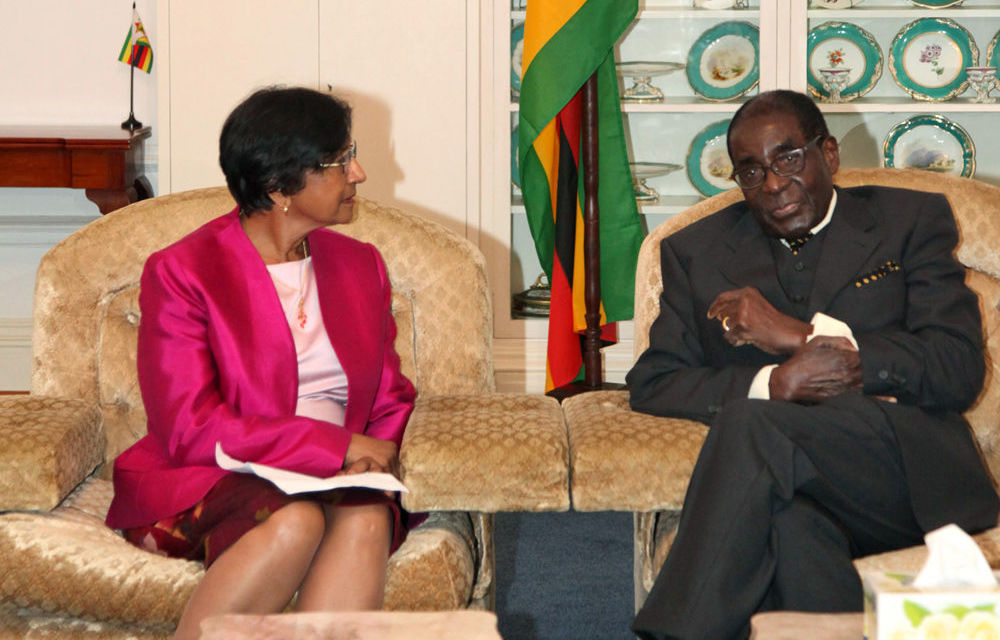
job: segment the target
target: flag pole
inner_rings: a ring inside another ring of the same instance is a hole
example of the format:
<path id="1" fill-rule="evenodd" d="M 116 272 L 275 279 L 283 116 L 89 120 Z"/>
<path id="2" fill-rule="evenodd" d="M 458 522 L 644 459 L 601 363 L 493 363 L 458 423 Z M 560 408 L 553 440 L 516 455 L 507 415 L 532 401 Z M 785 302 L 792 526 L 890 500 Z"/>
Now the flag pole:
<path id="1" fill-rule="evenodd" d="M 142 123 L 135 118 L 134 113 L 134 78 L 135 70 L 134 45 L 135 33 L 130 28 L 130 33 L 134 34 L 130 37 L 129 48 L 130 86 L 130 110 L 128 119 L 121 123 L 121 128 L 131 131 L 134 131 L 142 127 Z M 133 1 L 133 16 L 135 15 L 136 3 Z"/>
<path id="2" fill-rule="evenodd" d="M 584 170 L 584 202 L 583 211 L 584 233 L 584 269 L 585 287 L 584 291 L 586 328 L 584 335 L 583 353 L 585 386 L 592 389 L 600 388 L 603 381 L 600 351 L 601 347 L 600 306 L 601 302 L 599 208 L 598 196 L 599 180 L 599 163 L 597 70 L 583 84 L 582 96 L 581 157 Z"/>
<path id="3" fill-rule="evenodd" d="M 550 390 L 545 394 L 560 401 L 583 392 L 598 390 L 613 390 L 625 388 L 622 384 L 604 382 L 602 372 L 600 309 L 601 301 L 599 207 L 598 197 L 599 185 L 599 110 L 597 84 L 598 79 L 596 70 L 581 87 L 581 132 L 580 151 L 583 168 L 584 194 L 583 212 L 584 238 L 583 242 L 585 319 L 586 325 L 582 340 L 583 346 L 584 380 L 580 382 L 572 382 Z"/>

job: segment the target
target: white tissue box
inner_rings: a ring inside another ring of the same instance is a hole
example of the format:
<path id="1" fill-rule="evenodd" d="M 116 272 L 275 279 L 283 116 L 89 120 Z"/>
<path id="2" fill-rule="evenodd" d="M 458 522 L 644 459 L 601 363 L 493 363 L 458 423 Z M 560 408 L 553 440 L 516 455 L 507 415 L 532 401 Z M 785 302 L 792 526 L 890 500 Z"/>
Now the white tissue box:
<path id="1" fill-rule="evenodd" d="M 976 639 L 1000 637 L 1000 587 L 989 588 L 919 589 L 912 586 L 914 574 L 871 572 L 863 575 L 864 597 L 864 633 L 868 640 Z M 1000 572 L 993 573 L 1000 579 Z"/>

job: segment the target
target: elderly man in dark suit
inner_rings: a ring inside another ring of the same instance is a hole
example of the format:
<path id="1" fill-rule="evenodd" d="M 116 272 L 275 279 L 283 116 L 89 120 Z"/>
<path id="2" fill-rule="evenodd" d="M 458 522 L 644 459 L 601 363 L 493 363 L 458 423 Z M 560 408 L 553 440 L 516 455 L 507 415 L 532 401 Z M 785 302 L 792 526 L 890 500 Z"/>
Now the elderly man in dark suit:
<path id="1" fill-rule="evenodd" d="M 711 426 L 695 468 L 674 544 L 634 627 L 641 637 L 721 640 L 746 637 L 752 613 L 763 610 L 848 611 L 862 608 L 862 590 L 851 559 L 920 543 L 925 532 L 953 521 L 972 533 L 997 523 L 998 498 L 962 412 L 975 401 L 985 374 L 978 298 L 965 286 L 963 266 L 953 257 L 959 234 L 948 203 L 942 195 L 879 187 L 835 188 L 832 178 L 839 166 L 838 147 L 815 104 L 803 94 L 776 90 L 751 99 L 735 114 L 728 132 L 728 150 L 745 199 L 663 239 L 660 314 L 650 329 L 650 344 L 627 377 L 634 410 L 699 420 Z"/>

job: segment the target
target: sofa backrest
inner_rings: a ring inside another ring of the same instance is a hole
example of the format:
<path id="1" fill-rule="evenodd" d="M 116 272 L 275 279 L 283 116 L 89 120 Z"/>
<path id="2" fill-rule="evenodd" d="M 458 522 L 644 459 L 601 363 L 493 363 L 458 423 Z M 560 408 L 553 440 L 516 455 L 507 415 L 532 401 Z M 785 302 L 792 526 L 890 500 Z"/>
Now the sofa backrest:
<path id="1" fill-rule="evenodd" d="M 995 478 L 1000 478 L 1000 374 L 997 368 L 1000 363 L 1000 188 L 976 180 L 912 169 L 869 168 L 865 169 L 841 169 L 834 178 L 835 184 L 845 187 L 873 184 L 944 193 L 953 207 L 960 235 L 957 256 L 968 269 L 967 283 L 979 294 L 986 343 L 987 375 L 984 388 L 975 405 L 966 413 Z M 665 221 L 649 234 L 642 244 L 637 266 L 635 298 L 635 332 L 634 353 L 637 358 L 648 346 L 649 328 L 659 311 L 659 296 L 662 291 L 660 264 L 660 241 L 674 231 L 742 199 L 741 190 L 734 188 L 702 201 Z"/>
<path id="2" fill-rule="evenodd" d="M 137 330 L 141 318 L 138 306 L 139 281 L 145 260 L 151 253 L 170 244 L 211 219 L 229 212 L 235 205 L 226 188 L 218 187 L 173 194 L 141 201 L 95 220 L 51 249 L 40 262 L 35 289 L 31 393 L 40 395 L 79 398 L 100 407 L 108 440 L 105 461 L 109 462 L 147 432 L 135 367 Z M 335 230 L 376 245 L 384 257 L 393 289 L 392 307 L 398 330 L 396 342 L 404 373 L 414 382 L 420 396 L 486 393 L 495 390 L 491 347 L 492 318 L 483 255 L 474 245 L 440 225 L 358 197 L 357 216 L 350 224 L 337 226 Z"/>

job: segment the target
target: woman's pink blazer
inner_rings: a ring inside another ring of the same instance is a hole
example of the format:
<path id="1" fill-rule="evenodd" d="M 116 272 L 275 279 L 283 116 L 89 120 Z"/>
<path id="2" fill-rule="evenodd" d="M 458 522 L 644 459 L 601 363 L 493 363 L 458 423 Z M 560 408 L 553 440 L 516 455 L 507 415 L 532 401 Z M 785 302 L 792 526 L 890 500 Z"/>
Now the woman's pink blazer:
<path id="1" fill-rule="evenodd" d="M 390 308 L 390 285 L 382 258 L 374 247 L 323 228 L 308 235 L 324 323 L 349 383 L 344 427 L 293 415 L 297 404 L 297 359 L 290 330 L 265 264 L 244 233 L 236 210 L 212 221 L 148 259 L 141 280 L 137 363 L 139 382 L 148 419 L 148 434 L 117 457 L 114 467 L 115 496 L 106 521 L 114 529 L 150 524 L 196 504 L 225 473 L 214 461 L 216 441 L 233 457 L 318 476 L 332 476 L 342 467 L 352 432 L 400 443 L 413 404 L 415 389 L 401 373 L 399 359 L 393 347 L 396 331 Z"/>

